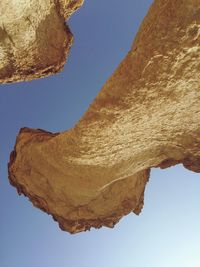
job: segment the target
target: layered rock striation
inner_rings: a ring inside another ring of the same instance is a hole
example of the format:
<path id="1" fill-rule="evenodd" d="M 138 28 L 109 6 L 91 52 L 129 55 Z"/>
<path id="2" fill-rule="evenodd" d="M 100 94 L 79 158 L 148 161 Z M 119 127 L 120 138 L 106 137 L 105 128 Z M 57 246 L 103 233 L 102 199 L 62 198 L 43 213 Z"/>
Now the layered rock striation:
<path id="1" fill-rule="evenodd" d="M 11 184 L 30 199 L 35 206 L 52 215 L 63 230 L 74 233 L 104 226 L 112 227 L 119 221 L 121 217 L 131 212 L 139 214 L 143 206 L 144 190 L 152 167 L 166 168 L 181 162 L 187 169 L 200 173 L 200 24 L 200 0 L 155 0 L 141 26 L 129 53 L 105 85 L 88 110 L 74 128 L 61 133 L 54 134 L 40 130 L 24 128 L 19 133 L 14 150 L 11 155 L 9 166 L 9 177 Z"/>
<path id="2" fill-rule="evenodd" d="M 64 65 L 73 41 L 73 37 L 65 21 L 83 2 L 83 0 L 1 0 L 0 3 L 0 83 L 7 83 L 19 81 L 31 80 L 37 78 L 48 76 L 61 71 Z"/>

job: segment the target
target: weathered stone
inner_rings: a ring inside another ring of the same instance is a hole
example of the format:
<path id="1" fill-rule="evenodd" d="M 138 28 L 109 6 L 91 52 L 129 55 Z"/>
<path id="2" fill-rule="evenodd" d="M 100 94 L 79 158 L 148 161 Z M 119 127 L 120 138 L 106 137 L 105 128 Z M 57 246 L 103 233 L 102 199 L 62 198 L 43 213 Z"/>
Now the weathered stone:
<path id="1" fill-rule="evenodd" d="M 58 221 L 61 229 L 74 233 L 96 227 L 106 226 L 111 227 L 123 216 L 132 211 L 139 214 L 143 206 L 144 189 L 148 179 L 151 166 L 164 168 L 181 163 L 187 168 L 196 172 L 200 172 L 200 45 L 200 0 L 156 0 L 150 9 L 137 35 L 131 50 L 115 72 L 105 85 L 86 113 L 73 129 L 59 134 L 53 134 L 39 130 L 25 128 L 20 131 L 9 165 L 9 176 L 11 184 L 17 187 L 19 193 L 23 193 L 30 198 L 34 205 L 53 215 L 54 219 Z"/>
<path id="2" fill-rule="evenodd" d="M 73 37 L 68 27 L 65 23 L 65 18 L 67 18 L 82 4 L 83 0 L 1 0 L 0 3 L 0 83 L 4 83 L 28 80 L 48 76 L 62 70 L 73 41 Z"/>

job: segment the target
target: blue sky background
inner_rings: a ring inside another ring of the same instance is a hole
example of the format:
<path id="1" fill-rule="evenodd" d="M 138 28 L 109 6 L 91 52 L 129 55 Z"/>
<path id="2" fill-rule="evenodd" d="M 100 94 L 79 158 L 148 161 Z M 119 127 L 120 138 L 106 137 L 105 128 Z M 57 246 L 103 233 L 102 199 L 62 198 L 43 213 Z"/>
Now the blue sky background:
<path id="1" fill-rule="evenodd" d="M 7 163 L 15 142 L 16 135 L 21 127 L 40 128 L 54 132 L 62 131 L 72 127 L 86 110 L 105 82 L 129 50 L 138 28 L 152 1 L 148 0 L 116 0 L 102 1 L 85 0 L 85 4 L 70 20 L 70 27 L 75 37 L 75 41 L 68 61 L 63 72 L 55 76 L 30 82 L 5 85 L 0 85 L 0 237 L 0 267 L 134 267 L 200 267 L 200 176 L 185 169 L 180 165 L 166 170 L 153 169 L 151 174 L 151 178 L 146 190 L 145 199 L 145 206 L 142 213 L 139 217 L 133 214 L 126 216 L 113 230 L 105 228 L 75 235 L 71 235 L 61 231 L 51 217 L 39 210 L 33 207 L 26 197 L 18 196 L 15 189 L 9 185 L 7 177 Z"/>

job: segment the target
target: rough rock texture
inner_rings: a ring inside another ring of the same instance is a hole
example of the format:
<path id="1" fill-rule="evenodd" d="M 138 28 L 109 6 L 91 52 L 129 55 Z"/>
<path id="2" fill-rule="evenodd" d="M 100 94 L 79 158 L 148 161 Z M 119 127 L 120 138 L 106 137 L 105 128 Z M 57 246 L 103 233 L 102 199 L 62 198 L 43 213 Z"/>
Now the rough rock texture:
<path id="1" fill-rule="evenodd" d="M 71 46 L 73 41 L 72 35 L 68 27 L 65 23 L 65 19 L 69 17 L 83 2 L 83 0 L 0 0 L 0 83 L 5 83 L 18 81 L 31 80 L 37 78 L 44 77 L 56 73 L 62 69 L 64 65 Z"/>
<path id="2" fill-rule="evenodd" d="M 11 184 L 18 188 L 18 192 L 27 195 L 35 206 L 53 215 L 54 219 L 58 221 L 61 229 L 74 233 L 96 227 L 106 226 L 111 227 L 124 215 L 132 211 L 139 214 L 143 206 L 143 201 L 145 186 L 148 180 L 151 166 L 165 168 L 181 162 L 187 168 L 196 172 L 200 172 L 200 45 L 200 0 L 156 0 L 150 9 L 137 35 L 134 43 L 130 51 L 113 75 L 107 82 L 86 113 L 73 129 L 59 134 L 54 134 L 43 131 L 25 128 L 20 131 L 9 165 L 9 176 Z"/>

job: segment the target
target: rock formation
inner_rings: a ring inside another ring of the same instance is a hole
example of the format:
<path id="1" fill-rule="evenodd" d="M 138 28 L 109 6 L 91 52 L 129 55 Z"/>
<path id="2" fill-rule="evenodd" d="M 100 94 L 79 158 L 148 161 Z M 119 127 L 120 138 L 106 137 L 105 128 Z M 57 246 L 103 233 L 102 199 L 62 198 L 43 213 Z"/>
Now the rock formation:
<path id="1" fill-rule="evenodd" d="M 31 80 L 37 78 L 44 77 L 56 73 L 62 69 L 64 65 L 71 46 L 73 41 L 72 35 L 68 27 L 65 23 L 65 19 L 67 18 L 82 4 L 83 0 L 1 0 L 0 3 L 0 83 L 5 83 L 18 81 Z"/>
<path id="2" fill-rule="evenodd" d="M 131 212 L 139 214 L 143 206 L 143 202 L 145 186 L 148 180 L 151 166 L 164 168 L 181 163 L 188 169 L 200 173 L 200 26 L 200 0 L 156 0 L 150 9 L 140 28 L 133 45 L 129 53 L 105 85 L 88 110 L 74 128 L 62 133 L 53 134 L 42 130 L 36 130 L 25 128 L 21 129 L 9 164 L 9 177 L 11 184 L 30 199 L 35 206 L 52 215 L 54 219 L 58 221 L 61 229 L 74 233 L 103 226 L 113 227 L 121 217 Z"/>

